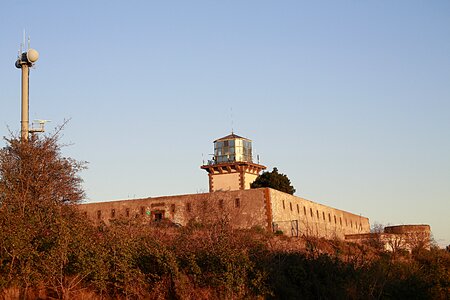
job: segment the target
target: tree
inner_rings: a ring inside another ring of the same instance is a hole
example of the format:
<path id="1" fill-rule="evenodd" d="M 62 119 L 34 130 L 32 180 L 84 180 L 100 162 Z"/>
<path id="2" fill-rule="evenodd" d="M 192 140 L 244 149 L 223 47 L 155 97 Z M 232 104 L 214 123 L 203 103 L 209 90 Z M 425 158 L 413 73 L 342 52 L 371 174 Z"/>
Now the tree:
<path id="1" fill-rule="evenodd" d="M 74 205 L 85 196 L 81 186 L 82 180 L 78 174 L 84 167 L 84 163 L 62 156 L 57 133 L 51 136 L 45 136 L 31 135 L 28 141 L 22 140 L 18 137 L 5 138 L 7 145 L 0 150 L 0 289 L 15 286 L 20 288 L 22 298 L 26 297 L 28 289 L 44 282 L 48 286 L 57 286 L 53 281 L 59 278 L 68 263 L 70 244 L 77 231 L 78 217 L 73 215 L 79 214 Z"/>
<path id="2" fill-rule="evenodd" d="M 278 172 L 278 168 L 274 167 L 272 172 L 264 172 L 251 184 L 251 188 L 256 188 L 267 187 L 271 188 L 290 194 L 294 194 L 296 190 L 291 184 L 290 179 L 284 174 Z"/>

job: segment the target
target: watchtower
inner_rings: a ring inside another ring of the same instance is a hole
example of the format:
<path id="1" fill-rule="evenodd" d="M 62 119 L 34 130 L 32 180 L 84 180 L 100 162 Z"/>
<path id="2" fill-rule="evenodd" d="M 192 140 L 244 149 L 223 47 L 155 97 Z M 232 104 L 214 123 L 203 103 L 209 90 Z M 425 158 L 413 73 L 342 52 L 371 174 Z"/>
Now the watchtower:
<path id="1" fill-rule="evenodd" d="M 207 164 L 200 167 L 208 172 L 209 182 L 209 192 L 219 191 L 238 190 L 250 189 L 250 185 L 258 176 L 260 172 L 267 168 L 259 164 L 253 163 L 252 150 L 252 141 L 232 133 L 229 135 L 214 141 L 214 154 L 212 160 L 208 160 Z"/>

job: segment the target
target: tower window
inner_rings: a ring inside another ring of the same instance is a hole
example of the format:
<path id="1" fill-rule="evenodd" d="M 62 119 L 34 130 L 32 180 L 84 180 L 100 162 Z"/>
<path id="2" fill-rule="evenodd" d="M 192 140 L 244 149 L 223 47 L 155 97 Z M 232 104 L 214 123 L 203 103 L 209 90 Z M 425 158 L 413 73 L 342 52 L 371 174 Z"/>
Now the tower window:
<path id="1" fill-rule="evenodd" d="M 331 214 L 329 212 L 328 217 L 330 224 L 331 222 Z"/>
<path id="2" fill-rule="evenodd" d="M 111 209 L 111 218 L 115 218 L 115 209 Z"/>
<path id="3" fill-rule="evenodd" d="M 310 209 L 310 214 L 312 218 L 313 216 L 313 211 L 311 207 Z"/>
<path id="4" fill-rule="evenodd" d="M 324 211 L 322 215 L 323 217 L 324 222 L 326 218 L 325 217 L 325 213 Z"/>
<path id="5" fill-rule="evenodd" d="M 319 211 L 317 209 L 316 211 L 317 219 L 319 220 L 320 219 L 319 215 Z"/>
<path id="6" fill-rule="evenodd" d="M 282 200 L 283 209 L 285 209 L 285 202 L 286 201 Z"/>
<path id="7" fill-rule="evenodd" d="M 97 213 L 97 219 L 101 219 L 102 214 L 101 210 L 98 210 Z"/>
<path id="8" fill-rule="evenodd" d="M 290 201 L 289 205 L 290 203 L 290 211 L 293 211 L 292 204 Z"/>
<path id="9" fill-rule="evenodd" d="M 304 207 L 304 214 L 306 217 L 307 212 L 306 214 L 306 207 L 304 205 L 303 209 Z"/>
<path id="10" fill-rule="evenodd" d="M 224 201 L 225 200 L 221 199 L 219 201 L 219 208 L 222 209 L 224 208 Z"/>
<path id="11" fill-rule="evenodd" d="M 241 203 L 240 202 L 240 198 L 236 198 L 235 201 L 235 208 L 240 208 Z"/>
<path id="12" fill-rule="evenodd" d="M 297 203 L 297 213 L 300 214 L 299 209 L 299 205 Z"/>

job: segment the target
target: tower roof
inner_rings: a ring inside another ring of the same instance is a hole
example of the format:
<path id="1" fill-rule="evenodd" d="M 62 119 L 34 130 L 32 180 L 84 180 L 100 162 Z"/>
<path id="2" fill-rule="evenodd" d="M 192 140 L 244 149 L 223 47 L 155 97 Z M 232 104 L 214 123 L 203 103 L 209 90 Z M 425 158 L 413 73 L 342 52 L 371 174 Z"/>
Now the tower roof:
<path id="1" fill-rule="evenodd" d="M 230 134 L 224 137 L 218 139 L 214 141 L 214 142 L 226 140 L 237 139 L 244 139 L 250 141 L 252 141 L 244 137 L 239 136 L 233 133 Z"/>

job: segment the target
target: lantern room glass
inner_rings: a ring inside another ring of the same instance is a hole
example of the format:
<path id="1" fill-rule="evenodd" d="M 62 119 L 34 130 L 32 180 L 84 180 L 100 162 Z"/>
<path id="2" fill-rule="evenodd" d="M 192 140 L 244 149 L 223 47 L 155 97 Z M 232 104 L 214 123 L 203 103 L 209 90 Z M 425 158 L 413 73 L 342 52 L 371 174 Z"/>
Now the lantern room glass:
<path id="1" fill-rule="evenodd" d="M 214 142 L 214 163 L 241 162 L 252 162 L 252 143 L 250 140 L 239 138 L 230 139 L 222 140 Z"/>

